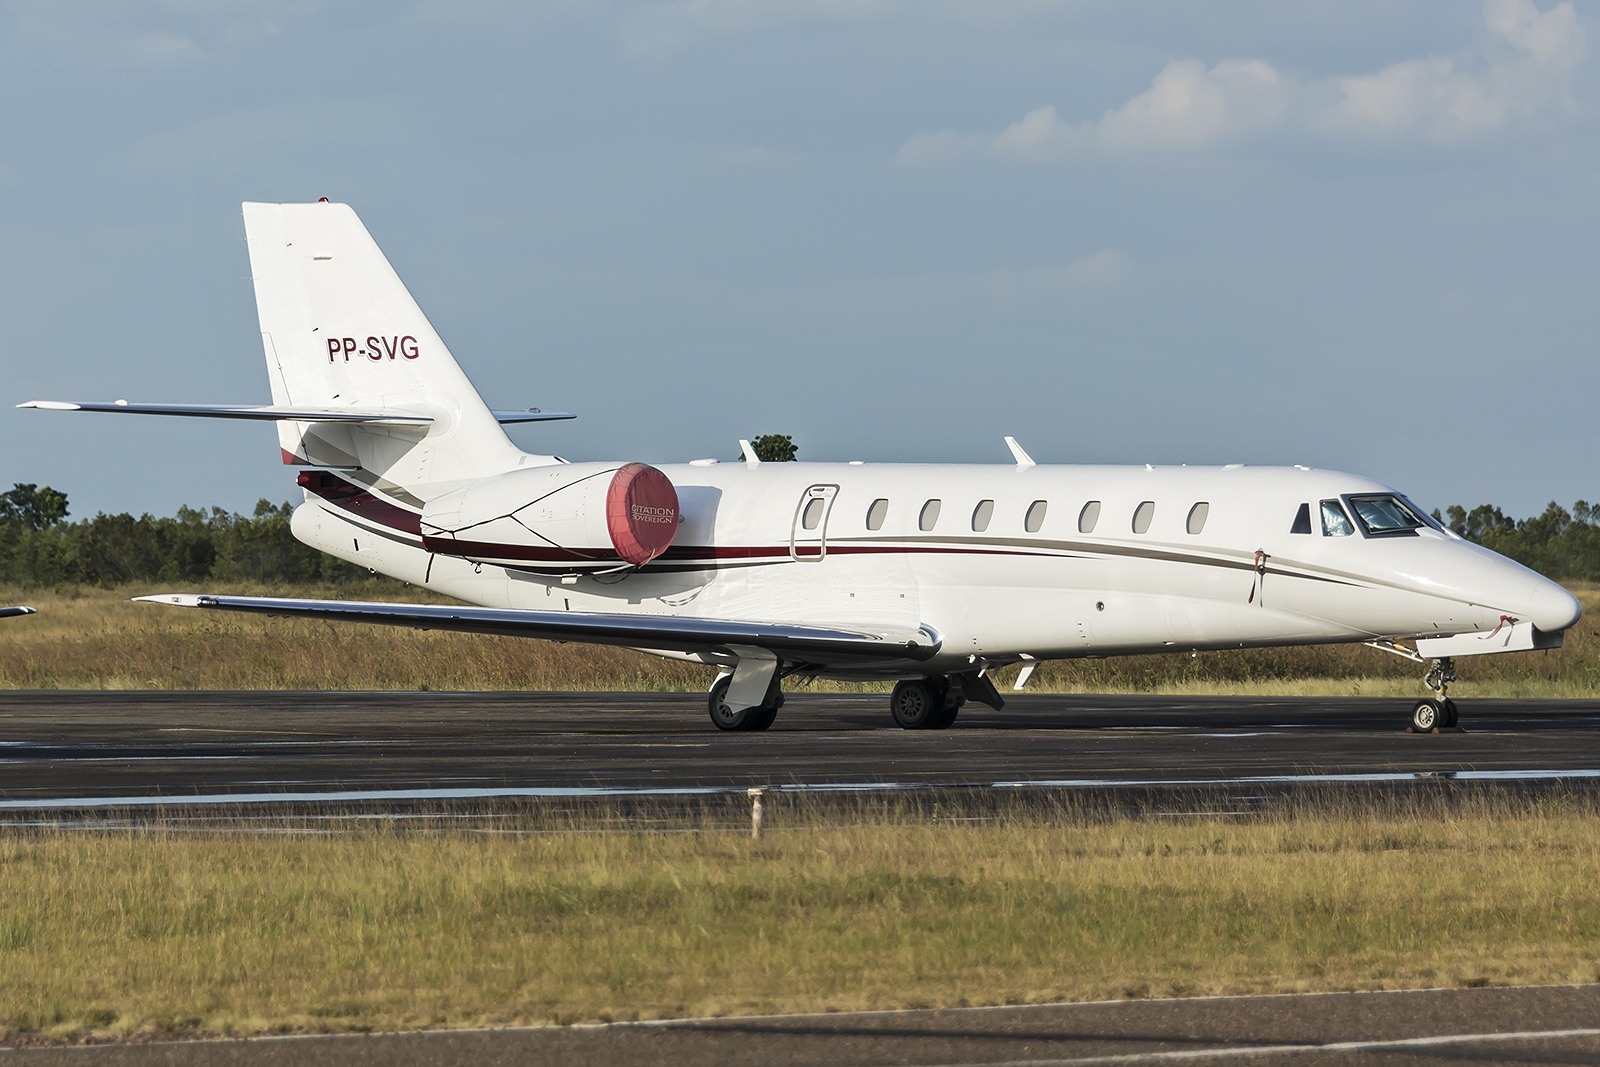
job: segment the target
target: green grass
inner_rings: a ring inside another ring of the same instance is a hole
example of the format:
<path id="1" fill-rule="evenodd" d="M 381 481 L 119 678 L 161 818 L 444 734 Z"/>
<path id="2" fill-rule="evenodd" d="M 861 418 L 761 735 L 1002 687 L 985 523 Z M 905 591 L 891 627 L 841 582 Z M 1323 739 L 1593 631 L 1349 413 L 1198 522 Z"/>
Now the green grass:
<path id="1" fill-rule="evenodd" d="M 0 688 L 125 689 L 375 689 L 704 691 L 713 676 L 710 669 L 609 648 L 520 639 L 188 611 L 129 602 L 154 587 L 129 586 L 111 590 L 75 586 L 56 591 L 0 589 L 0 602 L 34 604 L 42 615 L 0 623 Z M 1423 694 L 1420 666 L 1390 654 L 1356 645 L 1062 661 L 1042 665 L 1030 686 L 1031 691 L 1064 692 L 1410 697 Z M 1577 586 L 1587 612 L 1560 650 L 1459 659 L 1459 696 L 1591 698 L 1600 693 L 1600 586 Z M 217 592 L 450 602 L 426 592 L 385 581 L 361 587 L 294 588 L 235 586 Z M 822 683 L 810 688 L 829 691 L 886 688 Z M 1015 676 L 1015 666 L 998 674 L 1003 690 Z"/>
<path id="2" fill-rule="evenodd" d="M 977 825 L 863 810 L 806 815 L 773 800 L 762 842 L 731 832 L 622 832 L 615 823 L 586 832 L 294 835 L 51 832 L 0 836 L 0 1029 L 14 1041 L 166 1033 L 382 1030 L 732 1014 L 944 1006 L 1127 997 L 1595 981 L 1600 960 L 1600 821 L 1587 805 L 1508 808 L 1483 801 L 1287 812 L 1255 820 L 1082 817 L 1041 808 Z"/>

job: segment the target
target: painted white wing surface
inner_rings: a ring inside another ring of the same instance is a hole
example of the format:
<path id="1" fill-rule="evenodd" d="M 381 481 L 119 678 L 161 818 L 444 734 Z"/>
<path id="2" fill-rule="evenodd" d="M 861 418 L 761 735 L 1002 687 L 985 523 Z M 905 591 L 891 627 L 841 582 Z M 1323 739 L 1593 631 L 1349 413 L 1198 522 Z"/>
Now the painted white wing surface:
<path id="1" fill-rule="evenodd" d="M 134 598 L 140 601 L 175 606 L 279 616 L 394 625 L 429 630 L 443 630 L 689 652 L 729 652 L 732 645 L 765 649 L 787 660 L 865 663 L 931 659 L 940 650 L 941 640 L 932 630 L 870 632 L 852 629 L 669 616 L 522 610 L 446 605 L 430 605 L 191 594 L 164 594 Z"/>

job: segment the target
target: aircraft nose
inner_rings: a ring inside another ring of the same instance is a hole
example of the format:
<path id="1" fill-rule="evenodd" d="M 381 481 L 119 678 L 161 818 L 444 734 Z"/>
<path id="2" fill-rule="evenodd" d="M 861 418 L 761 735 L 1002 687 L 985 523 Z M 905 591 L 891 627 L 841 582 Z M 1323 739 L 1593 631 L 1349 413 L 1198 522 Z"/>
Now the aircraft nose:
<path id="1" fill-rule="evenodd" d="M 1546 632 L 1559 632 L 1575 624 L 1582 615 L 1582 606 L 1576 597 L 1562 587 L 1552 582 L 1544 581 L 1532 593 L 1529 617 L 1538 630 Z"/>

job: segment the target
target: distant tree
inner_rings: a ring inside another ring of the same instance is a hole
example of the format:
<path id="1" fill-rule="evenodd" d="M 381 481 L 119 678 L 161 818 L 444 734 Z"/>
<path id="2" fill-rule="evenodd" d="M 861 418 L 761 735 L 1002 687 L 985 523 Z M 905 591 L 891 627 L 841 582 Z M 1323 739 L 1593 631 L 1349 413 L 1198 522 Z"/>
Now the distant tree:
<path id="1" fill-rule="evenodd" d="M 17 524 L 27 529 L 37 531 L 52 526 L 66 518 L 68 514 L 68 500 L 66 495 L 48 486 L 41 489 L 35 484 L 15 483 L 14 489 L 0 495 L 0 522 Z"/>
<path id="2" fill-rule="evenodd" d="M 758 459 L 764 462 L 788 462 L 797 460 L 797 448 L 789 435 L 777 434 L 766 434 L 751 439 L 751 445 Z"/>

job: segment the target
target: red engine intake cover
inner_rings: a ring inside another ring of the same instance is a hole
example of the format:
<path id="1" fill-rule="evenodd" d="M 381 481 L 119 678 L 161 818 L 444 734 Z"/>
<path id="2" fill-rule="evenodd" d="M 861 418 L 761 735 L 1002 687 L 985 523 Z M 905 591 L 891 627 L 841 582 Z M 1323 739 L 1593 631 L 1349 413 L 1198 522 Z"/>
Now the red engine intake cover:
<path id="1" fill-rule="evenodd" d="M 642 565 L 657 557 L 670 546 L 679 523 L 679 502 L 673 485 L 666 475 L 655 468 L 641 463 L 628 463 L 616 472 L 607 491 L 606 506 L 607 527 L 614 547 L 624 560 L 635 565 Z"/>

